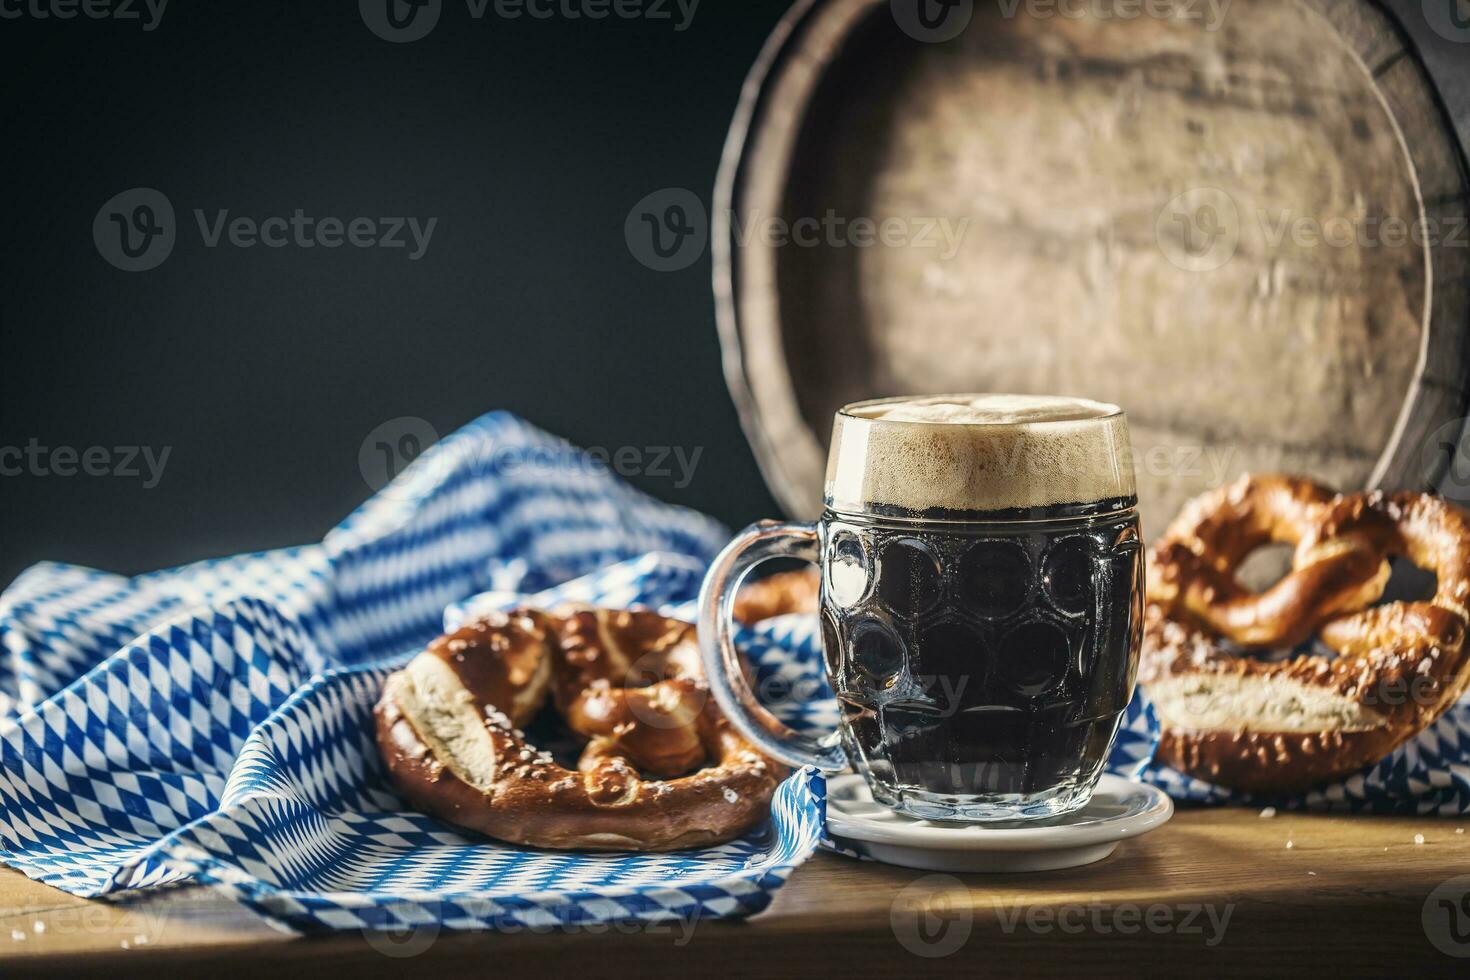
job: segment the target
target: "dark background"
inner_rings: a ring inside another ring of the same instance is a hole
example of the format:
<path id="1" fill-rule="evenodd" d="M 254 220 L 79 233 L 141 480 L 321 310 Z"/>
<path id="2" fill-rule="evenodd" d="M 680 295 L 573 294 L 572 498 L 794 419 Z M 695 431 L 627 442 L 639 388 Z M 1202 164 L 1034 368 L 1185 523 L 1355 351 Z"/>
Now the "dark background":
<path id="1" fill-rule="evenodd" d="M 415 43 L 391 44 L 369 32 L 354 2 L 173 3 L 151 33 L 139 21 L 0 19 L 0 197 L 9 233 L 0 238 L 0 446 L 172 446 L 160 485 L 145 491 L 142 478 L 24 475 L 0 479 L 0 584 L 42 558 L 132 573 L 213 555 L 314 541 L 371 493 L 357 460 L 365 436 L 396 416 L 422 416 L 442 435 L 490 409 L 506 408 L 581 445 L 704 447 L 692 483 L 680 490 L 671 477 L 634 477 L 645 490 L 736 524 L 777 513 L 743 437 L 720 370 L 707 252 L 688 269 L 660 274 L 638 263 L 624 242 L 623 221 L 639 198 L 662 187 L 689 187 L 708 205 L 721 145 L 744 75 L 787 0 L 703 0 L 683 33 L 669 20 L 471 19 L 462 0 L 447 0 L 433 33 Z M 410 262 L 404 249 L 204 248 L 192 209 L 252 216 L 438 216 L 428 253 Z M 112 195 L 137 186 L 160 189 L 176 209 L 179 240 L 170 258 L 150 272 L 124 273 L 105 262 L 92 242 L 92 218 Z"/>

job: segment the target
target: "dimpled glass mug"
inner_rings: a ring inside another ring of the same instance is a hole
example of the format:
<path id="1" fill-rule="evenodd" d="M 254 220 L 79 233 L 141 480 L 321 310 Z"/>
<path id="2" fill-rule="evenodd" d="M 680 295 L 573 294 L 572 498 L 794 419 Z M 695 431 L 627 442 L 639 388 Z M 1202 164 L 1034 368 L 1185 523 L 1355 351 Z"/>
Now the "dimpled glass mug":
<path id="1" fill-rule="evenodd" d="M 858 402 L 837 413 L 825 484 L 825 514 L 814 524 L 762 522 L 745 529 L 721 552 L 706 577 L 700 600 L 700 640 L 712 690 L 729 719 L 763 752 L 788 764 L 834 771 L 851 765 L 864 776 L 877 802 L 916 818 L 970 822 L 1043 818 L 1078 809 L 1089 801 L 1133 690 L 1142 631 L 1143 559 L 1126 416 L 1116 406 L 1070 398 L 997 395 L 960 395 Z M 731 636 L 731 610 L 740 579 L 756 564 L 778 557 L 817 562 L 821 571 L 820 621 L 826 670 L 842 710 L 840 733 L 820 741 L 790 731 L 755 700 L 742 673 Z"/>

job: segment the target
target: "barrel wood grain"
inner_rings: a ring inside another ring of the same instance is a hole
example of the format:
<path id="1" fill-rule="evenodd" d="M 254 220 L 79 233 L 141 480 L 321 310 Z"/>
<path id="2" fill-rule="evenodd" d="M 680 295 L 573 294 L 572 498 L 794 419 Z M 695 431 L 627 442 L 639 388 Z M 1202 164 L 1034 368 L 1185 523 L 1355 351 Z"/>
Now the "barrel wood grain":
<path id="1" fill-rule="evenodd" d="M 1469 250 L 1456 234 L 1468 188 L 1462 152 L 1432 80 L 1387 15 L 1369 0 L 1236 0 L 1213 32 L 1198 21 L 1007 16 L 1001 6 L 977 2 L 972 22 L 955 41 L 924 45 L 902 36 L 880 0 L 821 0 L 796 4 L 751 74 L 726 150 L 716 194 L 716 288 L 728 378 L 767 479 L 788 511 L 808 516 L 817 510 L 831 410 L 848 399 L 911 391 L 978 390 L 1064 391 L 1120 401 L 1134 422 L 1145 529 L 1157 534 L 1185 498 L 1247 470 L 1301 471 L 1346 488 L 1425 486 L 1436 478 L 1433 441 L 1452 419 L 1463 417 L 1470 378 Z M 947 218 L 968 223 L 959 251 L 943 262 L 917 247 L 777 247 L 739 236 L 740 226 L 774 214 L 789 221 L 830 211 L 845 217 Z M 1170 200 L 1201 192 L 1223 192 L 1237 239 L 1219 266 L 1178 268 Z M 1342 247 L 1281 232 L 1301 217 L 1320 226 L 1429 228 L 1443 233 L 1427 246 L 1358 241 Z"/>

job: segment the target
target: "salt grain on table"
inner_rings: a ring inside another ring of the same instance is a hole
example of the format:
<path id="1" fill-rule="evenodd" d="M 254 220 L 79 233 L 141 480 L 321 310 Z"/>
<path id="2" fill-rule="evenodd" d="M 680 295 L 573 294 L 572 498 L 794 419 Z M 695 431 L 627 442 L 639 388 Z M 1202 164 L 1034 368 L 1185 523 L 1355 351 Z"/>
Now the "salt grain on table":
<path id="1" fill-rule="evenodd" d="M 1421 845 L 1425 843 L 1425 839 L 1423 834 L 1416 834 L 1414 838 L 1414 843 L 1417 845 Z"/>
<path id="2" fill-rule="evenodd" d="M 1268 806 L 1262 809 L 1258 815 L 1262 818 L 1274 818 L 1277 814 L 1276 808 Z"/>

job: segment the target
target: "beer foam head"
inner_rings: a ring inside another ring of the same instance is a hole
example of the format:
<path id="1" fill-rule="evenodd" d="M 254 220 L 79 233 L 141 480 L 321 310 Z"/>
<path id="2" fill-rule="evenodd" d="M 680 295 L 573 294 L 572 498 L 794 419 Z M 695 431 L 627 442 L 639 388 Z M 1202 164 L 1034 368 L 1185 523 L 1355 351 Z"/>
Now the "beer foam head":
<path id="1" fill-rule="evenodd" d="M 836 418 L 826 477 L 826 505 L 838 510 L 860 511 L 884 507 L 916 512 L 942 511 L 981 512 L 1112 501 L 1136 496 L 1126 415 L 1115 405 L 1068 397 L 988 394 L 889 399 L 857 403 L 841 410 Z"/>

